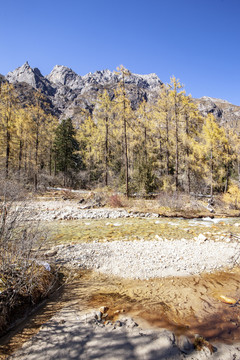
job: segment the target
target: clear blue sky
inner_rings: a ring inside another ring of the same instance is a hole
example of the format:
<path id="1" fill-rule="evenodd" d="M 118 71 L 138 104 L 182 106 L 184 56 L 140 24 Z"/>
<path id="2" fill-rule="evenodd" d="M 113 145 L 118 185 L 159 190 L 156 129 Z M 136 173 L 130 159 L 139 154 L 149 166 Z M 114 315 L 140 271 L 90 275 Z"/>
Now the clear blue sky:
<path id="1" fill-rule="evenodd" d="M 38 67 L 44 75 L 48 74 L 56 64 L 68 66 L 81 75 L 98 70 L 106 69 L 115 70 L 121 63 L 132 72 L 141 74 L 156 73 L 163 82 L 169 82 L 170 76 L 175 75 L 185 86 L 187 93 L 191 93 L 195 97 L 200 97 L 204 95 L 225 99 L 240 106 L 240 0 L 94 0 L 38 0 L 1 0 L 0 33 L 0 71 L 3 75 L 21 65 L 27 60 L 32 67 Z"/>

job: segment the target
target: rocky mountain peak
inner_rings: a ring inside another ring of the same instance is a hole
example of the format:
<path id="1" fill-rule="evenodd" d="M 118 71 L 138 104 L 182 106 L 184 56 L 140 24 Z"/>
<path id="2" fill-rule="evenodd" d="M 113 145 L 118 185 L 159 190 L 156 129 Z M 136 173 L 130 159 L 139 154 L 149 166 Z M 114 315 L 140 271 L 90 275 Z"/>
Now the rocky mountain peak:
<path id="1" fill-rule="evenodd" d="M 83 82 L 82 77 L 77 74 L 71 69 L 65 66 L 61 65 L 56 65 L 48 76 L 45 77 L 51 82 L 51 83 L 56 85 L 57 87 L 62 86 L 67 86 L 73 90 L 77 89 L 81 89 L 83 86 Z"/>
<path id="2" fill-rule="evenodd" d="M 207 114 L 212 113 L 219 122 L 222 125 L 227 122 L 229 123 L 239 121 L 240 117 L 240 107 L 232 104 L 226 100 L 211 97 L 207 96 L 202 97 L 198 99 L 194 99 L 197 104 L 199 110 L 203 116 L 207 116 Z"/>
<path id="3" fill-rule="evenodd" d="M 74 119 L 81 118 L 83 110 L 91 113 L 94 108 L 98 94 L 106 88 L 112 98 L 114 97 L 114 91 L 121 80 L 121 74 L 115 71 L 111 71 L 108 69 L 95 71 L 94 73 L 89 73 L 83 76 L 79 75 L 70 68 L 62 65 L 55 65 L 50 74 L 44 77 L 38 68 L 32 68 L 27 61 L 22 66 L 13 71 L 8 73 L 5 78 L 0 75 L 0 82 L 6 79 L 20 89 L 21 96 L 24 96 L 24 92 L 27 89 L 26 84 L 31 87 L 38 89 L 45 94 L 55 114 L 63 118 L 70 117 Z M 137 108 L 139 103 L 143 98 L 154 102 L 160 89 L 163 84 L 157 75 L 153 73 L 143 75 L 133 73 L 125 77 L 126 90 L 133 108 Z M 229 121 L 238 121 L 240 118 L 240 107 L 230 104 L 228 101 L 205 96 L 195 100 L 201 113 L 205 116 L 210 112 L 222 123 Z"/>
<path id="4" fill-rule="evenodd" d="M 54 93 L 54 90 L 47 79 L 43 76 L 38 68 L 31 68 L 28 62 L 27 61 L 20 67 L 19 67 L 13 71 L 8 73 L 5 78 L 11 83 L 15 83 L 24 82 L 30 85 L 35 89 L 39 89 L 44 93 L 49 95 Z"/>
<path id="5" fill-rule="evenodd" d="M 228 101 L 223 99 L 215 98 L 207 96 L 204 96 L 200 98 L 200 100 L 213 102 L 217 104 L 226 104 L 230 105 L 231 103 Z"/>
<path id="6" fill-rule="evenodd" d="M 16 82 L 25 82 L 32 86 L 36 88 L 36 81 L 35 76 L 36 78 L 35 72 L 30 66 L 28 62 L 26 62 L 20 67 L 19 67 L 13 71 L 8 73 L 6 76 L 6 77 L 8 81 L 13 83 Z M 38 77 L 40 72 L 40 70 L 37 75 Z"/>

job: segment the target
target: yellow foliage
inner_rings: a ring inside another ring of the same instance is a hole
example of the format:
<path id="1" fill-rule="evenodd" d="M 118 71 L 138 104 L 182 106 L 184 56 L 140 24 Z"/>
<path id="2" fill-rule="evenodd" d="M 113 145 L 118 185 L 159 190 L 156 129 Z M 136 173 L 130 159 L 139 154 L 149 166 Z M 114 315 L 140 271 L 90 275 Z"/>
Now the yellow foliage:
<path id="1" fill-rule="evenodd" d="M 234 184 L 230 186 L 228 192 L 223 195 L 223 198 L 224 202 L 228 204 L 229 206 L 234 208 L 235 209 L 240 209 L 240 190 L 238 186 Z"/>

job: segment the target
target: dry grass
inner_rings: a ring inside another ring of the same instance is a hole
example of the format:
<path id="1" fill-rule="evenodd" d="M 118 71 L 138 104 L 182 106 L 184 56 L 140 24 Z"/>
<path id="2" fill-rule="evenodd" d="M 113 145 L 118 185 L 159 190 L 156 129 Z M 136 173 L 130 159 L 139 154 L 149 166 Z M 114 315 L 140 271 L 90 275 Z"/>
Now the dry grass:
<path id="1" fill-rule="evenodd" d="M 115 208 L 120 208 L 124 207 L 123 202 L 119 195 L 118 194 L 114 194 L 112 195 L 108 198 L 108 202 L 107 202 L 110 207 Z"/>
<path id="2" fill-rule="evenodd" d="M 162 192 L 155 198 L 151 199 L 131 197 L 128 198 L 124 195 L 105 188 L 99 188 L 92 191 L 86 191 L 74 192 L 70 190 L 50 191 L 41 194 L 41 197 L 37 197 L 38 200 L 69 200 L 78 201 L 85 204 L 92 203 L 94 207 L 100 207 L 109 206 L 115 208 L 123 208 L 134 211 L 145 212 L 154 212 L 159 214 L 162 216 L 178 216 L 189 217 L 220 216 L 239 216 L 239 211 L 234 204 L 234 198 L 233 201 L 233 205 L 226 203 L 224 196 L 220 194 L 214 196 L 213 214 L 208 209 L 208 197 L 198 197 L 184 193 L 170 192 Z"/>
<path id="3" fill-rule="evenodd" d="M 52 270 L 48 271 L 39 261 L 40 251 L 43 244 L 47 238 L 47 234 L 45 230 L 41 231 L 37 225 L 30 222 L 24 223 L 23 218 L 25 210 L 25 206 L 24 202 L 18 201 L 26 195 L 21 193 L 21 189 L 14 183 L 3 182 L 1 190 L 2 199 L 0 202 L 0 299 L 0 312 L 1 318 L 0 331 L 4 330 L 13 313 L 18 307 L 36 303 L 45 296 L 52 288 L 56 281 L 56 272 Z"/>
<path id="4" fill-rule="evenodd" d="M 14 277 L 12 272 L 9 276 L 5 273 L 5 280 L 7 281 L 8 285 L 4 291 L 0 295 L 0 335 L 4 332 L 12 321 L 15 321 L 18 316 L 22 317 L 27 310 L 35 304 L 36 304 L 47 296 L 55 287 L 57 283 L 57 278 L 55 270 L 52 267 L 51 271 L 47 271 L 43 266 L 34 264 L 34 265 L 29 267 L 28 272 L 25 276 L 20 287 L 19 281 L 22 277 L 21 270 L 15 272 Z M 8 286 L 10 282 L 13 286 Z"/>

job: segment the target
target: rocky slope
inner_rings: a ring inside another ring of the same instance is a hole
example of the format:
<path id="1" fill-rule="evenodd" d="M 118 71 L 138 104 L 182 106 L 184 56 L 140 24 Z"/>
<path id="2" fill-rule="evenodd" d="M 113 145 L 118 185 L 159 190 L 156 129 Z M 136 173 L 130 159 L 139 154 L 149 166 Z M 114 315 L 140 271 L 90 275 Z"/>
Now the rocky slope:
<path id="1" fill-rule="evenodd" d="M 232 104 L 225 100 L 204 96 L 204 97 L 195 100 L 201 113 L 205 116 L 209 113 L 212 113 L 220 123 L 222 125 L 224 125 L 224 123 L 229 122 L 233 124 L 240 120 L 240 106 L 237 106 Z"/>
<path id="2" fill-rule="evenodd" d="M 4 76 L 0 74 L 0 83 L 4 81 L 5 80 Z"/>
<path id="3" fill-rule="evenodd" d="M 54 106 L 56 114 L 60 113 L 64 117 L 72 117 L 76 119 L 81 116 L 82 112 L 86 110 L 91 113 L 94 107 L 98 92 L 107 89 L 112 97 L 120 79 L 120 75 L 109 70 L 98 71 L 81 76 L 77 74 L 69 68 L 61 65 L 56 65 L 53 69 L 50 74 L 45 77 L 41 74 L 40 70 L 36 68 L 32 69 L 27 62 L 20 67 L 6 75 L 6 79 L 11 83 L 17 84 L 21 83 L 25 83 L 36 89 L 40 89 L 48 98 Z M 143 98 L 149 99 L 154 96 L 154 92 L 158 91 L 162 83 L 156 74 L 143 75 L 131 74 L 126 80 L 126 87 L 133 107 L 136 107 L 138 102 Z"/>
<path id="4" fill-rule="evenodd" d="M 28 84 L 31 88 L 38 89 L 45 94 L 55 114 L 63 118 L 72 117 L 76 122 L 81 121 L 84 113 L 93 111 L 98 92 L 107 89 L 112 97 L 120 79 L 120 75 L 109 70 L 96 71 L 95 73 L 89 73 L 83 76 L 79 75 L 69 68 L 61 65 L 56 65 L 48 76 L 43 76 L 38 68 L 31 68 L 27 61 L 25 64 L 6 75 L 6 79 L 10 82 L 18 85 L 19 91 L 21 90 L 20 84 L 25 83 L 24 87 Z M 162 83 L 156 74 L 140 75 L 136 74 L 132 74 L 126 77 L 126 88 L 133 108 L 136 108 L 138 103 L 144 98 L 148 100 L 153 99 L 161 87 Z M 205 96 L 199 99 L 195 99 L 200 111 L 204 115 L 211 113 L 223 124 L 226 122 L 235 122 L 240 120 L 240 107 L 223 100 Z M 0 75 L 0 81 L 4 78 Z"/>
<path id="5" fill-rule="evenodd" d="M 24 82 L 30 85 L 34 88 L 36 89 L 40 89 L 44 94 L 48 95 L 53 96 L 55 91 L 48 80 L 43 76 L 38 68 L 36 68 L 32 69 L 28 63 L 27 61 L 25 64 L 13 71 L 8 73 L 6 77 L 9 82 L 14 83 L 20 83 Z"/>

